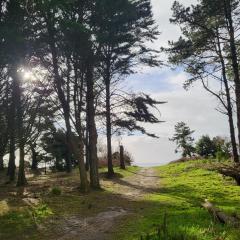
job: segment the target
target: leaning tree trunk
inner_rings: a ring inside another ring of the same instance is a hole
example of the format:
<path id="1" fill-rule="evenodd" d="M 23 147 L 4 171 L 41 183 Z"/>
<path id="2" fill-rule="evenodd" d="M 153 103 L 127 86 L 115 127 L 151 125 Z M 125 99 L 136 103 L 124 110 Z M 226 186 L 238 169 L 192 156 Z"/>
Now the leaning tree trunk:
<path id="1" fill-rule="evenodd" d="M 111 102 L 110 83 L 110 79 L 108 76 L 105 82 L 106 86 L 106 123 L 107 141 L 107 151 L 108 169 L 108 177 L 110 178 L 114 176 L 114 172 L 112 158 L 112 131 L 111 114 Z"/>
<path id="2" fill-rule="evenodd" d="M 90 173 L 90 183 L 92 188 L 96 189 L 100 188 L 99 177 L 98 166 L 97 145 L 97 137 L 98 139 L 97 133 L 95 119 L 95 112 L 94 99 L 95 101 L 94 89 L 93 68 L 91 63 L 89 62 L 87 65 L 86 79 L 87 85 L 87 123 L 89 139 L 88 144 L 89 157 Z"/>
<path id="3" fill-rule="evenodd" d="M 63 112 L 66 128 L 66 136 L 68 156 L 69 156 L 72 151 L 71 140 L 71 135 L 70 114 L 70 107 L 68 102 L 67 102 L 63 88 L 63 81 L 59 74 L 58 59 L 56 46 L 55 41 L 55 32 L 53 23 L 51 21 L 51 15 L 49 12 L 46 16 L 46 18 L 47 28 L 49 36 L 48 35 L 49 44 L 52 56 L 52 61 L 54 77 L 54 83 L 56 87 L 57 94 L 63 110 Z M 71 172 L 72 169 L 71 158 L 67 156 L 67 160 L 66 164 L 67 168 L 67 172 Z"/>
<path id="4" fill-rule="evenodd" d="M 81 166 L 80 176 L 81 180 L 81 190 L 85 192 L 88 191 L 88 186 L 87 175 L 85 170 L 84 161 L 84 157 L 82 157 L 81 153 L 82 151 L 76 144 L 72 134 L 70 120 L 70 104 L 67 100 L 63 89 L 63 80 L 60 76 L 59 74 L 58 59 L 56 46 L 55 41 L 55 34 L 54 23 L 50 22 L 52 18 L 50 13 L 48 13 L 46 17 L 47 27 L 49 36 L 49 43 L 52 55 L 52 60 L 54 75 L 54 82 L 56 87 L 59 100 L 61 104 L 61 106 L 63 110 L 66 128 L 67 134 L 66 134 L 69 153 L 73 153 L 73 156 L 78 160 L 79 166 Z M 72 159 L 68 158 L 67 167 L 69 172 L 70 172 L 72 168 L 71 160 Z M 84 166 L 83 168 L 81 167 Z"/>

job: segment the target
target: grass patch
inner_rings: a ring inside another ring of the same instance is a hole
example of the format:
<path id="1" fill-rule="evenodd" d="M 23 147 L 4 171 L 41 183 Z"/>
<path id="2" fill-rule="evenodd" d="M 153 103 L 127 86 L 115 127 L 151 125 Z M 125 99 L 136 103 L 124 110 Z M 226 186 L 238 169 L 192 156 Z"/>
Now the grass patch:
<path id="1" fill-rule="evenodd" d="M 2 193 L 2 201 L 0 205 L 0 210 L 3 214 L 0 218 L 0 239 L 17 240 L 37 240 L 50 239 L 55 237 L 54 224 L 58 224 L 64 217 L 75 215 L 84 217 L 95 216 L 98 212 L 103 212 L 112 207 L 119 207 L 127 210 L 130 213 L 117 221 L 116 228 L 110 239 L 117 240 L 140 240 L 141 238 L 145 240 L 217 240 L 239 240 L 240 230 L 219 224 L 214 222 L 208 212 L 200 207 L 200 203 L 207 198 L 217 206 L 229 214 L 234 213 L 240 214 L 240 187 L 236 186 L 234 181 L 228 178 L 224 178 L 218 173 L 204 169 L 208 161 L 196 161 L 192 162 L 173 164 L 155 168 L 154 175 L 158 175 L 159 179 L 156 178 L 156 185 L 160 179 L 159 189 L 154 193 L 147 193 L 143 199 L 136 200 L 132 200 L 121 195 L 121 183 L 126 177 L 134 186 L 139 183 L 134 181 L 135 175 L 141 169 L 137 167 L 128 167 L 126 171 L 115 167 L 115 171 L 122 179 L 109 180 L 104 178 L 101 181 L 103 188 L 101 191 L 94 191 L 86 195 L 80 193 L 77 189 L 79 182 L 79 175 L 76 170 L 70 175 L 64 173 L 48 175 L 47 178 L 39 177 L 43 182 L 36 186 L 29 184 L 29 191 L 38 192 L 41 197 L 41 204 L 34 209 L 30 209 L 23 203 L 21 199 L 6 195 L 4 191 L 9 189 L 4 187 Z M 34 223 L 33 216 L 38 223 L 44 223 L 45 228 L 40 235 Z M 162 236 L 161 228 L 164 224 L 167 230 L 168 238 Z M 107 168 L 103 168 L 99 171 L 102 173 L 106 172 Z M 50 191 L 57 187 L 56 194 Z M 35 179 L 35 184 L 40 180 Z M 163 220 L 165 215 L 167 215 L 166 220 Z M 60 195 L 58 189 L 62 189 Z M 14 187 L 10 191 L 14 191 Z"/>
<path id="2" fill-rule="evenodd" d="M 51 210 L 47 205 L 43 204 L 31 209 L 30 209 L 26 207 L 20 207 L 15 210 L 11 210 L 6 214 L 2 216 L 0 216 L 0 239 L 19 240 L 29 240 L 40 240 L 44 239 L 41 235 L 37 230 L 36 225 L 36 223 L 40 223 L 45 219 L 52 214 Z"/>
<path id="3" fill-rule="evenodd" d="M 161 187 L 158 193 L 150 194 L 145 198 L 147 207 L 142 211 L 137 213 L 138 217 L 135 216 L 129 221 L 125 219 L 126 223 L 122 223 L 120 232 L 117 239 L 131 240 L 140 239 L 141 235 L 147 237 L 144 239 L 166 239 L 164 238 L 157 238 L 156 229 L 161 225 L 164 214 L 167 213 L 167 223 L 169 234 L 173 236 L 177 234 L 182 234 L 186 237 L 181 239 L 214 240 L 218 239 L 231 240 L 237 240 L 240 236 L 240 230 L 219 224 L 213 221 L 213 220 L 206 210 L 200 207 L 201 202 L 207 198 L 219 207 L 229 214 L 234 213 L 240 214 L 240 189 L 231 179 L 225 179 L 218 173 L 204 169 L 203 167 L 206 161 L 189 162 L 176 164 L 171 164 L 155 168 L 161 178 Z"/>

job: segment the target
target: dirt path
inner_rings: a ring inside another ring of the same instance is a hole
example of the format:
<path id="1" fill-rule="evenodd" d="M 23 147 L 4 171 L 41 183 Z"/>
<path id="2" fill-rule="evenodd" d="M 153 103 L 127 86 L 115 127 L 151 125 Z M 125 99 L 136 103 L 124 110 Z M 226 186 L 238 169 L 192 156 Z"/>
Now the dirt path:
<path id="1" fill-rule="evenodd" d="M 110 239 L 113 240 L 110 233 L 114 233 L 114 228 L 118 220 L 122 217 L 130 214 L 128 209 L 124 209 L 120 207 L 111 207 L 105 211 L 98 214 L 92 217 L 84 218 L 77 216 L 72 216 L 65 219 L 61 221 L 59 236 L 54 239 L 63 240 L 106 240 Z M 134 174 L 130 177 L 117 179 L 113 180 L 114 182 L 114 194 L 120 195 L 118 197 L 124 198 L 128 201 L 137 201 L 143 199 L 145 195 L 157 191 L 159 179 L 159 176 L 156 176 L 155 170 L 151 168 L 145 168 Z"/>
<path id="2" fill-rule="evenodd" d="M 157 176 L 156 172 L 154 169 L 150 168 L 144 168 L 139 171 L 132 176 L 128 178 L 122 179 L 121 178 L 114 181 L 119 185 L 116 188 L 117 192 L 130 200 L 139 200 L 145 196 L 146 194 L 153 193 L 157 191 L 159 187 L 158 185 L 159 181 L 159 176 Z"/>

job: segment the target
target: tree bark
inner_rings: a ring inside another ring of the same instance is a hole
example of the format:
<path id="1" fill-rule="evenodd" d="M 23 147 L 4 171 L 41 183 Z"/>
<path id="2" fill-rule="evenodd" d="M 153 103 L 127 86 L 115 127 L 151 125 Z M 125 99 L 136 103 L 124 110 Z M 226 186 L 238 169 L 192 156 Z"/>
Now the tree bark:
<path id="1" fill-rule="evenodd" d="M 4 166 L 3 155 L 0 155 L 0 171 L 3 171 L 4 170 Z"/>
<path id="2" fill-rule="evenodd" d="M 20 143 L 19 146 L 20 144 L 19 149 L 20 153 L 19 157 L 20 155 L 19 162 L 19 169 L 18 174 L 17 187 L 25 186 L 27 183 L 27 181 L 25 175 L 25 164 L 24 157 L 25 159 L 24 143 Z"/>
<path id="3" fill-rule="evenodd" d="M 223 55 L 222 54 L 222 50 L 220 40 L 218 37 L 217 42 L 219 57 L 221 62 L 222 68 L 222 73 L 225 90 L 227 102 L 226 108 L 227 110 L 229 125 L 232 148 L 232 151 L 234 162 L 238 163 L 239 162 L 239 158 L 237 146 L 235 131 L 234 123 L 232 106 L 231 95 L 228 82 L 227 75 L 226 66 Z"/>
<path id="4" fill-rule="evenodd" d="M 86 134 L 85 147 L 86 159 L 85 168 L 87 172 L 90 170 L 89 156 L 90 156 L 89 149 L 89 134 L 88 130 L 89 128 L 87 125 Z"/>
<path id="5" fill-rule="evenodd" d="M 7 174 L 9 177 L 10 182 L 14 181 L 15 179 L 15 172 L 16 168 L 15 161 L 16 141 L 16 104 L 17 106 L 16 100 L 17 102 L 15 95 L 16 97 L 16 90 L 17 88 L 16 83 L 17 85 L 15 77 L 13 76 L 12 89 L 11 104 L 10 108 L 8 124 L 9 126 L 9 157 L 8 170 Z M 12 68 L 10 74 L 12 75 L 14 75 L 13 71 L 15 70 L 13 69 Z"/>
<path id="6" fill-rule="evenodd" d="M 54 77 L 54 83 L 56 87 L 57 91 L 57 94 L 63 110 L 63 112 L 66 128 L 66 139 L 68 147 L 68 154 L 70 154 L 72 149 L 71 142 L 71 134 L 70 113 L 70 108 L 69 104 L 66 99 L 63 89 L 63 81 L 60 76 L 59 73 L 58 61 L 57 56 L 57 52 L 54 37 L 54 35 L 55 37 L 53 24 L 50 19 L 51 19 L 51 15 L 49 13 L 46 17 L 47 26 L 48 32 L 48 39 L 51 52 L 52 56 L 52 61 Z M 67 160 L 66 164 L 67 172 L 71 172 L 72 168 L 71 159 L 69 156 L 66 160 Z"/>
<path id="7" fill-rule="evenodd" d="M 12 77 L 14 82 L 15 82 L 15 94 L 14 98 L 16 99 L 16 120 L 17 120 L 16 124 L 17 128 L 17 132 L 19 147 L 19 167 L 17 185 L 18 187 L 26 185 L 27 183 L 25 175 L 25 160 L 24 162 L 25 152 L 24 150 L 25 146 L 24 132 L 23 117 L 23 113 L 22 98 L 22 94 L 20 84 L 20 80 L 18 71 L 17 66 L 14 66 Z"/>
<path id="8" fill-rule="evenodd" d="M 57 51 L 55 42 L 54 37 L 55 36 L 53 23 L 51 21 L 51 16 L 48 12 L 46 19 L 49 37 L 49 43 L 52 55 L 52 60 L 54 76 L 54 82 L 57 89 L 58 98 L 59 98 L 63 110 L 64 120 L 65 118 L 66 131 L 66 135 L 69 153 L 73 153 L 74 156 L 78 161 L 80 169 L 81 186 L 81 190 L 84 192 L 88 191 L 88 186 L 87 175 L 85 170 L 84 161 L 84 157 L 82 148 L 80 142 L 80 147 L 76 144 L 72 133 L 70 121 L 70 104 L 67 100 L 63 89 L 63 79 L 60 77 L 59 72 L 58 62 L 57 55 Z M 67 171 L 71 173 L 72 167 L 71 160 L 72 159 L 68 158 L 67 165 Z M 84 166 L 83 168 L 81 167 Z"/>
<path id="9" fill-rule="evenodd" d="M 222 211 L 216 207 L 210 202 L 207 200 L 206 199 L 204 203 L 202 203 L 202 207 L 204 207 L 213 217 L 213 218 L 221 223 L 226 224 L 228 224 L 232 226 L 238 226 L 240 221 L 237 217 L 231 216 L 230 216 L 226 214 Z"/>
<path id="10" fill-rule="evenodd" d="M 224 0 L 224 5 L 225 15 L 227 22 L 230 40 L 230 48 L 232 64 L 232 67 L 234 75 L 235 91 L 236 96 L 237 114 L 238 137 L 238 140 L 240 144 L 240 78 L 239 67 L 237 49 L 235 39 L 235 33 L 233 23 L 232 12 L 231 5 L 230 1 L 228 1 Z"/>
<path id="11" fill-rule="evenodd" d="M 66 109 L 64 111 L 66 130 L 66 137 L 67 149 L 66 166 L 66 171 L 69 173 L 71 173 L 72 169 L 71 154 L 71 152 L 75 153 L 71 150 L 74 150 L 72 144 L 72 133 L 70 121 L 70 112 L 69 107 L 66 107 Z M 73 155 L 75 156 L 73 157 L 77 158 L 77 155 Z"/>
<path id="12" fill-rule="evenodd" d="M 91 62 L 88 62 L 87 65 L 86 79 L 87 85 L 87 123 L 89 138 L 89 155 L 90 175 L 90 183 L 91 187 L 95 189 L 99 189 L 100 188 L 99 177 L 98 166 L 97 145 L 97 137 L 98 139 L 95 121 L 95 109 L 94 102 L 95 98 L 94 91 L 93 67 Z"/>
<path id="13" fill-rule="evenodd" d="M 86 192 L 90 191 L 89 190 L 89 183 L 87 177 L 87 173 L 85 168 L 84 157 L 84 145 L 83 140 L 81 135 L 77 138 L 79 138 L 79 146 L 75 146 L 76 150 L 77 152 L 78 150 L 78 155 L 79 157 L 78 162 L 79 166 L 80 178 L 80 187 L 81 191 Z"/>
<path id="14" fill-rule="evenodd" d="M 107 151 L 108 169 L 108 177 L 111 178 L 114 176 L 114 172 L 112 158 L 112 131 L 111 114 L 111 101 L 110 84 L 110 78 L 108 75 L 105 81 L 106 87 L 106 122 L 107 140 Z"/>
<path id="15" fill-rule="evenodd" d="M 124 157 L 124 148 L 121 144 L 120 149 L 120 168 L 124 170 L 126 169 Z"/>
<path id="16" fill-rule="evenodd" d="M 32 163 L 31 168 L 34 172 L 35 171 L 38 169 L 38 159 L 37 158 L 38 154 L 35 149 L 35 146 L 31 144 L 30 145 L 32 156 Z"/>
<path id="17" fill-rule="evenodd" d="M 15 172 L 16 168 L 15 161 L 15 131 L 13 126 L 11 130 L 10 128 L 10 148 L 9 146 L 10 150 L 9 157 L 8 170 L 7 174 L 9 177 L 9 179 L 11 182 L 15 180 Z"/>

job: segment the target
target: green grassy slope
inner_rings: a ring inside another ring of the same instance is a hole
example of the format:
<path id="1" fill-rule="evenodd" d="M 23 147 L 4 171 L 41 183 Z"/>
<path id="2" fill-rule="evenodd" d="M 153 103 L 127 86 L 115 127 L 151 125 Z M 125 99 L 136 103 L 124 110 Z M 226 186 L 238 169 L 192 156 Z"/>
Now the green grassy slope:
<path id="1" fill-rule="evenodd" d="M 88 195 L 80 194 L 76 188 L 79 177 L 77 171 L 70 175 L 65 174 L 61 175 L 49 175 L 45 184 L 33 187 L 33 191 L 40 195 L 42 202 L 36 209 L 30 209 L 22 202 L 21 198 L 15 197 L 12 192 L 16 190 L 13 186 L 9 191 L 9 186 L 2 186 L 0 196 L 0 239 L 7 240 L 22 240 L 29 239 L 33 240 L 54 239 L 54 232 L 52 232 L 52 224 L 57 223 L 54 219 L 60 219 L 64 216 L 78 215 L 83 216 L 93 216 L 100 212 L 104 211 L 109 207 L 120 207 L 126 209 L 130 213 L 117 222 L 116 227 L 112 232 L 110 240 L 139 240 L 141 236 L 153 232 L 163 224 L 163 216 L 167 214 L 167 226 L 170 234 L 184 233 L 187 238 L 182 238 L 186 240 L 240 240 L 240 230 L 219 224 L 214 221 L 206 210 L 201 208 L 201 202 L 207 198 L 217 206 L 229 214 L 235 212 L 240 215 L 240 188 L 231 179 L 225 178 L 215 172 L 204 169 L 207 161 L 195 161 L 186 163 L 172 164 L 155 168 L 155 172 L 159 177 L 156 181 L 155 185 L 159 185 L 156 192 L 152 193 L 148 193 L 141 199 L 130 200 L 123 196 L 119 195 L 117 191 L 120 186 L 115 183 L 106 179 L 102 181 L 104 190 L 97 192 L 92 192 Z M 122 178 L 128 177 L 134 181 L 134 174 L 131 172 L 137 172 L 141 168 L 132 167 L 125 171 L 116 169 L 116 171 Z M 53 219 L 44 231 L 38 231 L 33 220 L 33 214 L 39 223 Z M 61 196 L 53 195 L 49 192 L 53 186 L 62 188 L 62 192 Z M 101 169 L 102 174 L 107 169 Z M 177 237 L 175 240 L 183 240 Z"/>
<path id="2" fill-rule="evenodd" d="M 161 185 L 159 189 L 159 193 L 151 194 L 146 197 L 146 209 L 140 213 L 137 221 L 128 221 L 128 227 L 123 224 L 121 231 L 121 239 L 139 239 L 137 236 L 143 232 L 151 232 L 162 224 L 165 212 L 167 215 L 167 223 L 170 234 L 174 235 L 178 233 L 184 233 L 186 239 L 209 240 L 240 240 L 240 230 L 236 229 L 216 223 L 205 209 L 201 208 L 201 203 L 206 199 L 210 200 L 218 207 L 229 213 L 236 213 L 240 214 L 240 187 L 235 185 L 233 181 L 227 178 L 223 178 L 222 176 L 215 172 L 204 169 L 207 161 L 197 161 L 185 163 L 171 164 L 156 168 L 158 173 L 161 178 Z"/>

